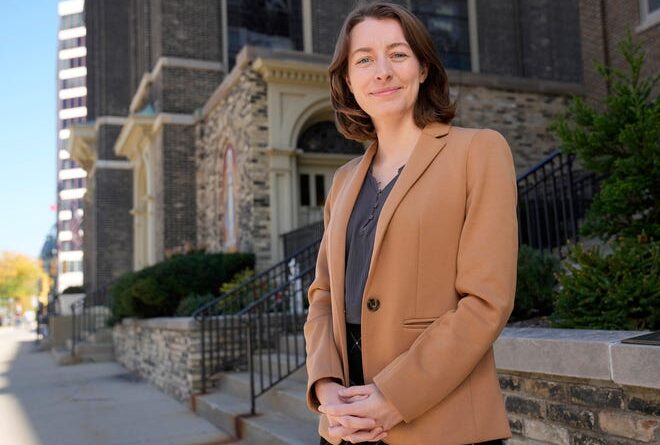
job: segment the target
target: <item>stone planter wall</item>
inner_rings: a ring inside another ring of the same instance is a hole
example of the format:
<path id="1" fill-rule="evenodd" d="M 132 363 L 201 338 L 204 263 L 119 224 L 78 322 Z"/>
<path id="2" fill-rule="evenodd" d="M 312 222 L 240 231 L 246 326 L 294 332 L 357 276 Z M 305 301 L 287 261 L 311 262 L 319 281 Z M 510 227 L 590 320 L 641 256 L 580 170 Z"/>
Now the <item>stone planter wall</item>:
<path id="1" fill-rule="evenodd" d="M 613 445 L 660 444 L 660 347 L 624 344 L 619 341 L 639 334 L 627 331 L 603 331 L 521 328 L 506 328 L 495 345 L 496 364 L 512 431 L 514 436 L 507 444 Z"/>
<path id="2" fill-rule="evenodd" d="M 137 319 L 126 319 L 112 329 L 116 361 L 182 402 L 190 403 L 192 394 L 202 393 L 201 344 L 201 326 L 190 317 L 173 317 L 171 318 Z M 217 350 L 211 355 L 207 354 L 207 360 L 218 364 L 226 353 L 233 354 L 244 349 L 246 341 L 244 331 L 238 331 L 240 324 L 236 318 L 232 318 L 227 330 L 223 328 L 223 316 L 208 321 L 214 327 L 214 331 L 205 330 L 205 341 L 226 346 Z M 260 337 L 253 347 L 273 347 L 278 338 L 276 332 L 285 324 L 290 327 L 290 315 L 283 321 L 280 314 L 272 314 L 268 320 L 269 325 L 263 324 Z M 240 363 L 234 363 L 235 370 L 247 370 L 247 360 L 244 356 Z M 207 391 L 213 391 L 214 381 L 207 376 Z M 240 343 L 233 346 L 229 342 Z M 265 328 L 270 325 L 270 330 Z"/>
<path id="3" fill-rule="evenodd" d="M 189 402 L 191 393 L 199 388 L 201 380 L 201 352 L 200 335 L 195 322 L 191 317 L 178 317 L 176 318 L 160 318 L 140 320 L 136 319 L 125 319 L 113 329 L 114 348 L 116 361 L 182 402 Z"/>

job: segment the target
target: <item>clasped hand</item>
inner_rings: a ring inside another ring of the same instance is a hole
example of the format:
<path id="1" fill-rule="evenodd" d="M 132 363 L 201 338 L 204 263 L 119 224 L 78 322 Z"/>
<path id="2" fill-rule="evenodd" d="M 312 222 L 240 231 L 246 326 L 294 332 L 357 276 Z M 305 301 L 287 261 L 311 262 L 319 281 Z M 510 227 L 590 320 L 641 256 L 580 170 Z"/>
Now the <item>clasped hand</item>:
<path id="1" fill-rule="evenodd" d="M 316 391 L 320 402 L 319 411 L 327 415 L 329 423 L 329 434 L 335 437 L 340 437 L 344 440 L 353 443 L 381 440 L 387 436 L 387 431 L 404 419 L 396 408 L 388 401 L 384 397 L 380 390 L 373 384 L 354 386 L 347 388 L 334 382 L 324 382 L 322 391 Z"/>

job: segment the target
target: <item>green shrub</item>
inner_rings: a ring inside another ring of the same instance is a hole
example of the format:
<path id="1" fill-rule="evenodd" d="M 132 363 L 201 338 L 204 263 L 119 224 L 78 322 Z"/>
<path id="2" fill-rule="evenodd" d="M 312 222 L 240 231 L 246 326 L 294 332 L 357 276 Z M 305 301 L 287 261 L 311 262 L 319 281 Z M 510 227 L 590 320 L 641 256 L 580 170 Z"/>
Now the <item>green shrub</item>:
<path id="1" fill-rule="evenodd" d="M 74 294 L 85 293 L 84 287 L 80 286 L 69 286 L 62 291 L 62 294 Z"/>
<path id="2" fill-rule="evenodd" d="M 628 73 L 598 65 L 597 69 L 611 87 L 604 104 L 592 107 L 579 97 L 574 97 L 565 115 L 558 116 L 548 128 L 560 138 L 563 152 L 575 154 L 586 168 L 605 177 L 580 229 L 582 236 L 599 237 L 605 240 L 620 235 L 634 237 L 643 232 L 655 239 L 660 239 L 660 213 L 656 204 L 660 201 L 660 111 L 659 99 L 653 92 L 660 78 L 660 73 L 651 71 L 648 79 L 641 76 L 644 60 L 644 53 L 640 46 L 634 44 L 628 32 L 627 38 L 618 45 L 621 53 L 628 66 Z"/>
<path id="3" fill-rule="evenodd" d="M 561 285 L 556 297 L 554 312 L 551 317 L 554 326 L 566 328 L 617 329 L 625 330 L 660 329 L 660 241 L 649 241 L 644 235 L 638 238 L 622 237 L 611 242 L 612 253 L 607 255 L 602 253 L 598 247 L 586 249 L 579 244 L 573 247 L 563 270 L 556 275 Z"/>
<path id="4" fill-rule="evenodd" d="M 209 293 L 201 295 L 193 294 L 188 296 L 181 300 L 174 314 L 181 317 L 186 316 L 191 316 L 195 310 L 217 298 L 219 296 Z"/>
<path id="5" fill-rule="evenodd" d="M 115 282 L 111 290 L 113 301 L 113 323 L 125 317 L 147 318 L 174 315 L 182 299 L 190 295 L 203 295 L 209 293 L 217 293 L 221 285 L 238 272 L 248 267 L 253 267 L 255 259 L 254 254 L 231 253 L 208 254 L 197 251 L 187 254 L 176 255 L 164 261 L 136 272 L 127 273 Z"/>
<path id="6" fill-rule="evenodd" d="M 528 319 L 537 316 L 550 315 L 553 308 L 553 295 L 557 281 L 554 274 L 559 271 L 559 260 L 553 256 L 549 255 L 525 245 L 521 245 L 519 250 L 517 274 L 516 297 L 513 312 L 511 317 L 512 321 Z"/>

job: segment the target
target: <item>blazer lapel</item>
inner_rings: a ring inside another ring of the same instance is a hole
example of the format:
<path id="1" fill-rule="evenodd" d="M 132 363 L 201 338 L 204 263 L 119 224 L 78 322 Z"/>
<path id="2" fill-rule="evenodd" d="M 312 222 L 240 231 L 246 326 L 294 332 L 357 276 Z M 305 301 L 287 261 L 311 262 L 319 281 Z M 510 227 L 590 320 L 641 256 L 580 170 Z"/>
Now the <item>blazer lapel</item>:
<path id="1" fill-rule="evenodd" d="M 345 333 L 343 328 L 345 323 L 345 304 L 344 297 L 346 232 L 349 219 L 371 162 L 377 151 L 377 143 L 373 142 L 369 147 L 342 187 L 333 205 L 329 235 L 330 275 L 331 279 L 333 306 L 336 310 L 335 314 L 341 322 L 339 339 L 345 343 Z M 377 258 L 384 236 L 394 212 L 403 198 L 437 155 L 446 146 L 450 125 L 437 122 L 427 125 L 423 130 L 421 135 L 406 164 L 389 194 L 381 211 L 377 224 L 373 250 L 365 289 L 367 289 L 372 275 L 372 269 Z"/>

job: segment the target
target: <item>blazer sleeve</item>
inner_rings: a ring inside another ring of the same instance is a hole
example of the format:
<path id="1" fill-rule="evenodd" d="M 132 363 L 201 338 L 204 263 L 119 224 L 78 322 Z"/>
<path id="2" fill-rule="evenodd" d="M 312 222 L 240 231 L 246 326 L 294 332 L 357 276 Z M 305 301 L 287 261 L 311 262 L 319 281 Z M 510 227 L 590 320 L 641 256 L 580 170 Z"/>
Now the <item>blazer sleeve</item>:
<path id="1" fill-rule="evenodd" d="M 440 402 L 462 383 L 490 348 L 504 327 L 513 309 L 516 283 L 518 247 L 517 188 L 514 164 L 510 148 L 504 137 L 495 130 L 483 129 L 477 131 L 469 143 L 466 170 L 466 213 L 459 241 L 455 287 L 459 295 L 457 307 L 438 318 L 418 337 L 408 350 L 399 356 L 374 377 L 374 382 L 386 398 L 398 409 L 407 424 Z"/>
<path id="2" fill-rule="evenodd" d="M 343 369 L 341 360 L 334 341 L 333 330 L 330 285 L 327 254 L 328 232 L 328 225 L 330 221 L 332 199 L 338 173 L 338 170 L 333 179 L 324 207 L 324 233 L 320 244 L 315 271 L 315 277 L 308 289 L 308 295 L 309 305 L 307 318 L 304 327 L 304 335 L 306 343 L 306 363 L 308 376 L 306 396 L 309 409 L 314 412 L 319 413 L 318 408 L 320 404 L 314 390 L 315 383 L 322 378 L 333 378 L 339 382 L 343 381 Z"/>

